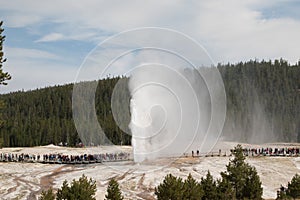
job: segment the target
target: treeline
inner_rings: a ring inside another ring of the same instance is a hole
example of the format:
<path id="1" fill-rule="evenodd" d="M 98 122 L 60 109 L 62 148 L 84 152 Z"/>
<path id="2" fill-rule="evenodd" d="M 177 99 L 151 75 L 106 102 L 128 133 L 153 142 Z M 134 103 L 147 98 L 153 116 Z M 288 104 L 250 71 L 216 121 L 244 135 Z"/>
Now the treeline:
<path id="1" fill-rule="evenodd" d="M 218 68 L 223 78 L 227 97 L 227 113 L 226 120 L 223 132 L 223 137 L 242 142 L 263 142 L 267 141 L 286 142 L 300 142 L 300 62 L 292 66 L 284 60 L 275 60 L 274 62 L 268 61 L 255 61 L 243 62 L 235 64 L 219 64 Z M 5 121 L 0 129 L 0 142 L 5 146 L 34 146 L 39 145 L 66 143 L 72 146 L 80 142 L 74 123 L 72 116 L 72 99 L 73 83 L 68 85 L 51 87 L 25 92 L 21 91 L 0 95 L 0 100 L 5 101 L 5 107 L 1 110 L 2 117 Z M 95 107 L 99 122 L 109 140 L 116 144 L 131 145 L 131 137 L 116 125 L 111 107 L 111 100 L 114 87 L 121 78 L 123 83 L 118 86 L 122 96 L 117 99 L 125 99 L 128 107 L 130 96 L 127 85 L 128 78 L 124 77 L 116 77 L 114 78 L 109 78 L 98 81 L 98 85 L 95 96 Z M 125 120 L 129 123 L 127 107 L 127 112 L 118 113 L 120 119 Z M 116 106 L 123 106 L 123 102 L 117 103 Z"/>
<path id="2" fill-rule="evenodd" d="M 300 62 L 294 65 L 290 65 L 287 61 L 282 60 L 268 61 L 251 61 L 243 63 L 220 65 L 218 67 L 222 75 L 226 91 L 227 99 L 227 113 L 225 126 L 222 134 L 229 138 L 245 142 L 255 143 L 264 142 L 300 142 Z"/>
<path id="3" fill-rule="evenodd" d="M 2 138 L 3 146 L 32 146 L 52 144 L 66 143 L 70 146 L 74 146 L 81 142 L 75 127 L 72 114 L 72 100 L 73 84 L 67 84 L 69 85 L 51 87 L 25 92 L 21 91 L 3 95 L 1 95 L 1 99 L 5 102 L 5 106 L 2 110 L 2 117 L 5 121 L 0 129 L 0 138 Z M 95 107 L 99 122 L 106 135 L 114 144 L 131 145 L 131 137 L 123 132 L 116 124 L 113 117 L 111 109 L 111 98 L 113 89 L 115 85 L 121 77 L 116 78 L 111 78 L 99 80 L 95 95 Z M 128 88 L 123 86 L 124 96 L 129 95 Z M 126 83 L 127 78 L 123 78 Z"/>

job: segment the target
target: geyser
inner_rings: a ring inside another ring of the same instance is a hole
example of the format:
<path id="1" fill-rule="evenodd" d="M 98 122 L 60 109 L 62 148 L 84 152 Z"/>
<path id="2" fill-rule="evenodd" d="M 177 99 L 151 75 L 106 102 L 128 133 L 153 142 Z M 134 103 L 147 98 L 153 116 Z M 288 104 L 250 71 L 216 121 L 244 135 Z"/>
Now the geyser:
<path id="1" fill-rule="evenodd" d="M 209 89 L 206 82 L 201 75 L 201 71 L 192 68 L 178 67 L 172 67 L 160 64 L 149 63 L 141 65 L 131 72 L 129 83 L 129 89 L 131 93 L 130 110 L 131 108 L 131 118 L 130 127 L 132 134 L 132 143 L 134 151 L 134 161 L 140 162 L 162 157 L 177 157 L 193 150 L 198 150 L 202 152 L 208 151 L 213 145 L 219 135 L 218 133 L 212 133 L 209 129 L 212 116 L 212 103 Z M 210 71 L 207 75 L 211 73 L 212 68 L 203 68 L 203 72 Z"/>
<path id="2" fill-rule="evenodd" d="M 99 44 L 87 57 L 82 64 L 77 76 L 72 95 L 72 103 L 73 117 L 77 131 L 84 144 L 107 145 L 113 145 L 100 125 L 95 108 L 95 94 L 97 87 L 97 80 L 109 77 L 124 75 L 129 78 L 129 87 L 131 98 L 127 96 L 127 79 L 120 79 L 114 89 L 111 102 L 112 113 L 117 124 L 125 133 L 132 134 L 132 140 L 135 161 L 140 162 L 166 156 L 176 157 L 192 150 L 198 150 L 202 152 L 208 152 L 216 142 L 222 130 L 224 122 L 226 109 L 226 100 L 223 82 L 220 73 L 215 67 L 211 67 L 213 62 L 203 47 L 190 37 L 177 31 L 161 28 L 140 28 L 122 32 L 111 37 Z M 80 81 L 92 81 L 87 84 Z"/>

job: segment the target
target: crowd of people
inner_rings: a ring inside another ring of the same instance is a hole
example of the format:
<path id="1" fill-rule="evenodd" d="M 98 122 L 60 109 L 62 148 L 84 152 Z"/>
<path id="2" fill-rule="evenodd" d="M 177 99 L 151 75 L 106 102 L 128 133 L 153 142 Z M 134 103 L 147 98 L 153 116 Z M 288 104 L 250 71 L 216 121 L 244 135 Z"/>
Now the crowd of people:
<path id="1" fill-rule="evenodd" d="M 300 156 L 300 148 L 298 147 L 279 147 L 281 148 L 273 147 L 268 147 L 266 148 L 244 148 L 243 151 L 244 155 L 247 156 Z M 201 154 L 199 150 L 195 151 L 192 151 L 192 157 L 200 157 L 201 155 L 210 156 L 232 156 L 232 154 L 234 151 L 234 149 L 231 149 L 230 152 L 222 151 L 220 148 L 218 152 L 203 153 Z"/>
<path id="2" fill-rule="evenodd" d="M 64 154 L 46 154 L 42 155 L 38 154 L 28 154 L 20 153 L 22 154 L 6 153 L 0 153 L 0 162 L 30 162 L 51 163 L 72 164 L 79 164 L 98 163 L 105 162 L 120 161 L 129 160 L 130 158 L 130 154 L 125 152 L 121 152 L 119 153 L 113 153 L 91 154 L 72 155 Z"/>
<path id="3" fill-rule="evenodd" d="M 298 156 L 300 153 L 300 148 L 296 147 L 274 148 L 268 147 L 266 148 L 245 148 L 243 149 L 244 155 L 249 156 L 257 156 L 261 155 L 266 156 Z M 233 151 L 232 149 L 231 151 Z"/>

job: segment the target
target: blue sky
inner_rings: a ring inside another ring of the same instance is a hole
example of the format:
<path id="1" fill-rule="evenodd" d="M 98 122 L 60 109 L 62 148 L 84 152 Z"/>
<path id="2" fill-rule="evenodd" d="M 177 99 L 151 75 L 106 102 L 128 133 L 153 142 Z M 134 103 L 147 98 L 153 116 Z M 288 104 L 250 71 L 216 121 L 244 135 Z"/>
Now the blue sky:
<path id="1" fill-rule="evenodd" d="M 297 62 L 300 58 L 300 13 L 300 1 L 252 0 L 240 1 L 236 0 L 222 1 L 215 0 L 209 1 L 185 1 L 173 0 L 145 2 L 141 1 L 100 1 L 96 0 L 78 1 L 67 0 L 57 1 L 15 0 L 11 1 L 0 0 L 0 17 L 4 24 L 6 38 L 4 51 L 8 60 L 5 66 L 5 70 L 11 73 L 13 77 L 8 86 L 0 87 L 0 94 L 12 91 L 33 89 L 47 86 L 73 82 L 76 78 L 76 74 L 81 64 L 90 51 L 100 42 L 109 37 L 122 31 L 139 27 L 146 27 L 153 26 L 174 29 L 190 36 L 203 45 L 215 62 L 235 62 L 253 59 L 274 59 L 282 57 L 292 63 Z"/>

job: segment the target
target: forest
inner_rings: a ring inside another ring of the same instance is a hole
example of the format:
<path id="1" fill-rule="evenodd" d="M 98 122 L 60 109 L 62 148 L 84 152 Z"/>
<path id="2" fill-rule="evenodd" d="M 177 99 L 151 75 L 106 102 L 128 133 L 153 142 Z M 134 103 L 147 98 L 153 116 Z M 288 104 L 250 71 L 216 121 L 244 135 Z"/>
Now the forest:
<path id="1" fill-rule="evenodd" d="M 218 68 L 223 78 L 226 93 L 227 103 L 227 108 L 226 119 L 222 135 L 222 138 L 242 142 L 259 143 L 257 142 L 300 142 L 300 62 L 292 65 L 286 61 L 281 59 L 272 61 L 260 61 L 254 60 L 232 64 L 218 64 Z M 13 147 L 20 146 L 32 146 L 65 143 L 70 146 L 74 146 L 81 142 L 74 124 L 72 110 L 72 98 L 73 84 L 68 84 L 27 91 L 19 91 L 0 95 L 0 99 L 4 102 L 5 106 L 1 109 L 1 113 L 3 122 L 0 129 L 0 145 Z M 123 131 L 117 126 L 112 113 L 111 104 L 112 93 L 116 84 L 122 79 L 127 83 L 128 77 L 116 77 L 99 80 L 95 96 L 95 107 L 98 120 L 105 133 L 107 138 L 115 144 L 131 145 L 131 136 Z M 127 85 L 123 83 L 122 97 L 128 101 L 129 106 L 130 94 Z"/>

